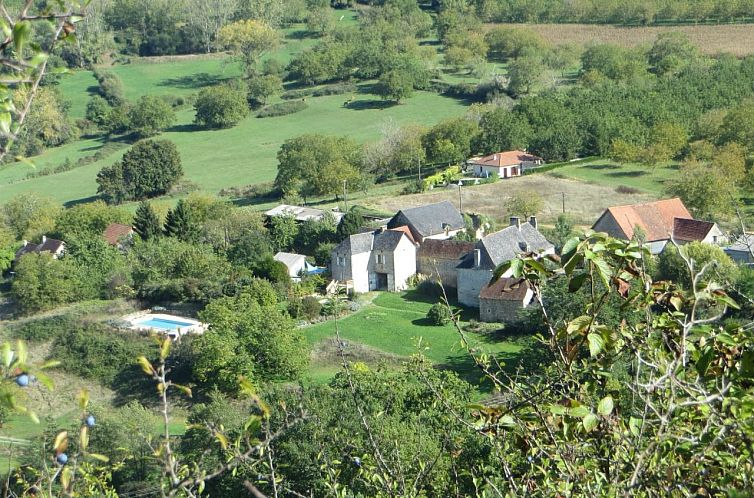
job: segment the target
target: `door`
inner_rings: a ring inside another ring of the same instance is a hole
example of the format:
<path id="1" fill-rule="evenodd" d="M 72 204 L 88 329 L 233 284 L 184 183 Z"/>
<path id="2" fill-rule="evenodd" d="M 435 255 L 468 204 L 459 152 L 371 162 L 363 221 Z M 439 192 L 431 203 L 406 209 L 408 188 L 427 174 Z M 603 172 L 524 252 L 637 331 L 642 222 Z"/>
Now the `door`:
<path id="1" fill-rule="evenodd" d="M 384 291 L 388 289 L 388 274 L 384 273 L 377 273 L 377 290 Z"/>

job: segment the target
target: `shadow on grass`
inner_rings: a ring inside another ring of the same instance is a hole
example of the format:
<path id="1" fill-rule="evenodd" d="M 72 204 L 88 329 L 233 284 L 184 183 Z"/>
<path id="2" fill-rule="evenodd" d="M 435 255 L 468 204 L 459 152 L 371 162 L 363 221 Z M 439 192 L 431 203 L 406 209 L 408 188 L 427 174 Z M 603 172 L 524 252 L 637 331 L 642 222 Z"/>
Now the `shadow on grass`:
<path id="1" fill-rule="evenodd" d="M 63 203 L 64 208 L 70 208 L 77 205 L 90 203 L 101 199 L 99 195 L 94 195 L 88 197 L 71 200 Z"/>
<path id="2" fill-rule="evenodd" d="M 383 110 L 394 106 L 399 104 L 392 101 L 378 100 L 357 100 L 359 101 L 350 102 L 345 108 L 352 110 Z"/>
<path id="3" fill-rule="evenodd" d="M 629 177 L 634 178 L 643 176 L 647 174 L 647 171 L 637 170 L 631 171 L 618 171 L 614 172 L 606 173 L 606 176 L 622 178 L 623 177 Z"/>
<path id="4" fill-rule="evenodd" d="M 167 129 L 166 131 L 173 132 L 190 132 L 203 131 L 207 131 L 207 128 L 191 123 L 192 124 L 187 124 L 175 125 Z"/>
<path id="5" fill-rule="evenodd" d="M 585 165 L 582 167 L 594 170 L 618 169 L 622 168 L 620 167 L 622 166 L 615 164 L 603 163 L 601 164 L 595 164 Z"/>
<path id="6" fill-rule="evenodd" d="M 215 75 L 204 72 L 180 77 L 164 79 L 158 83 L 158 86 L 172 87 L 186 89 L 192 89 L 201 88 L 218 84 L 231 79 L 231 78 L 218 75 Z"/>
<path id="7" fill-rule="evenodd" d="M 420 318 L 412 320 L 411 323 L 414 325 L 424 327 L 436 327 L 436 326 L 429 318 L 425 317 L 421 318 Z"/>

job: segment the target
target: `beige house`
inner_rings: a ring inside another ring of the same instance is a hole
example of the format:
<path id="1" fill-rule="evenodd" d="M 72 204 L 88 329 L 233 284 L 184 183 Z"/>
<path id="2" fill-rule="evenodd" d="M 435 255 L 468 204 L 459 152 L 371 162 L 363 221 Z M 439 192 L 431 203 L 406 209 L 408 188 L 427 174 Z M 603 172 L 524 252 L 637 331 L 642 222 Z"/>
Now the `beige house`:
<path id="1" fill-rule="evenodd" d="M 474 175 L 478 177 L 491 177 L 493 173 L 502 179 L 521 176 L 525 169 L 534 167 L 543 164 L 543 159 L 539 157 L 519 150 L 500 152 L 482 157 L 474 157 L 466 161 L 467 168 L 472 170 Z"/>
<path id="2" fill-rule="evenodd" d="M 695 220 L 679 198 L 663 200 L 639 204 L 609 207 L 605 211 L 595 223 L 592 228 L 595 232 L 604 232 L 612 237 L 625 240 L 631 240 L 637 237 L 642 239 L 652 254 L 658 254 L 662 252 L 667 244 L 672 240 L 679 244 L 695 241 L 713 244 L 721 243 L 724 239 L 724 234 L 714 222 Z"/>
<path id="3" fill-rule="evenodd" d="M 457 267 L 457 292 L 458 302 L 463 305 L 476 308 L 480 308 L 480 293 L 491 281 L 495 269 L 501 264 L 516 258 L 521 254 L 532 253 L 539 255 L 554 254 L 554 246 L 538 231 L 536 218 L 532 216 L 528 222 L 522 222 L 518 217 L 512 217 L 510 226 L 500 231 L 490 234 L 477 242 L 473 251 L 469 253 Z"/>
<path id="4" fill-rule="evenodd" d="M 479 294 L 480 322 L 508 322 L 515 321 L 520 310 L 529 306 L 534 296 L 533 290 L 525 279 L 502 278 L 485 286 Z"/>
<path id="5" fill-rule="evenodd" d="M 359 293 L 378 290 L 399 291 L 407 289 L 407 280 L 416 273 L 416 246 L 410 237 L 401 229 L 381 229 L 374 231 L 351 235 L 332 250 L 331 271 L 333 279 Z"/>

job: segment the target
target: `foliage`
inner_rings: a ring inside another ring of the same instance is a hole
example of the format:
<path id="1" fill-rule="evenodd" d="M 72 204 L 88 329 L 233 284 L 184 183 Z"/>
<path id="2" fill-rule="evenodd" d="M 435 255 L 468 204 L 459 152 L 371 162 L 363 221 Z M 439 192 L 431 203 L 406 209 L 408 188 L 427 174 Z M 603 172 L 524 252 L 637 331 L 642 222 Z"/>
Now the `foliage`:
<path id="1" fill-rule="evenodd" d="M 274 379 L 283 380 L 293 380 L 299 377 L 308 362 L 308 354 L 303 336 L 286 313 L 279 310 L 271 285 L 258 281 L 254 287 L 242 291 L 238 296 L 221 298 L 210 302 L 200 314 L 200 319 L 210 326 L 209 330 L 193 342 L 195 353 L 193 370 L 196 380 L 208 387 L 213 386 L 226 391 L 234 392 L 238 388 L 237 375 L 246 374 L 261 381 Z"/>
<path id="2" fill-rule="evenodd" d="M 220 85 L 218 86 L 204 89 L 199 92 L 194 106 L 196 114 L 195 119 L 196 123 L 209 128 L 225 128 L 232 127 L 248 115 L 248 106 L 244 92 L 240 89 L 232 85 Z"/>
<path id="3" fill-rule="evenodd" d="M 78 235 L 95 236 L 100 237 L 108 226 L 113 223 L 131 224 L 131 216 L 128 212 L 106 204 L 100 200 L 92 202 L 78 204 L 62 211 L 57 218 L 55 226 L 55 235 L 62 240 L 66 241 L 70 238 Z"/>
<path id="4" fill-rule="evenodd" d="M 117 106 L 125 102 L 123 84 L 120 78 L 114 73 L 108 71 L 96 70 L 94 75 L 98 82 L 98 91 L 101 97 L 105 99 L 111 106 Z"/>
<path id="5" fill-rule="evenodd" d="M 474 122 L 464 118 L 454 118 L 440 123 L 431 128 L 422 139 L 427 159 L 433 162 L 445 162 L 449 163 L 462 161 L 468 158 L 470 154 L 472 141 L 478 132 L 478 125 Z"/>
<path id="6" fill-rule="evenodd" d="M 140 138 L 145 138 L 153 136 L 159 133 L 173 124 L 176 118 L 175 114 L 171 106 L 163 98 L 156 96 L 146 95 L 139 98 L 137 102 L 130 108 L 128 123 L 128 130 Z"/>
<path id="7" fill-rule="evenodd" d="M 134 230 L 141 240 L 149 240 L 158 237 L 162 234 L 162 225 L 156 213 L 151 205 L 148 201 L 142 201 L 137 208 L 135 214 L 133 224 Z"/>
<path id="8" fill-rule="evenodd" d="M 283 116 L 299 112 L 305 110 L 308 106 L 306 102 L 302 100 L 283 102 L 269 105 L 260 110 L 256 115 L 258 118 L 262 118 Z"/>
<path id="9" fill-rule="evenodd" d="M 79 289 L 79 282 L 70 259 L 55 259 L 49 251 L 44 253 L 31 253 L 23 255 L 17 262 L 15 268 L 16 274 L 11 287 L 11 294 L 21 312 L 27 314 L 34 313 L 76 300 Z"/>
<path id="10" fill-rule="evenodd" d="M 102 194 L 107 202 L 118 203 L 127 200 L 139 200 L 164 194 L 171 189 L 182 175 L 181 158 L 174 143 L 166 140 L 144 140 L 136 143 L 129 151 L 125 153 L 122 159 L 111 166 L 103 168 L 97 175 L 98 193 Z"/>
<path id="11" fill-rule="evenodd" d="M 194 219 L 193 210 L 185 200 L 180 199 L 174 208 L 168 211 L 165 221 L 164 230 L 166 236 L 178 238 L 183 241 L 193 241 L 197 239 L 198 235 L 198 227 Z"/>
<path id="12" fill-rule="evenodd" d="M 286 194 L 297 193 L 305 198 L 314 195 L 324 195 L 342 192 L 344 182 L 356 182 L 360 174 L 358 167 L 360 163 L 360 148 L 353 140 L 343 137 L 337 137 L 314 134 L 308 134 L 287 140 L 278 152 L 278 173 L 275 181 L 276 187 Z"/>
<path id="13" fill-rule="evenodd" d="M 31 156 L 39 154 L 47 148 L 61 145 L 77 138 L 77 130 L 66 114 L 67 108 L 55 90 L 46 87 L 38 90 L 33 99 L 33 103 L 24 117 L 25 121 L 24 127 L 17 131 L 16 139 L 12 145 L 12 150 L 17 154 L 23 156 Z M 28 90 L 19 89 L 14 92 L 14 105 L 18 108 L 22 108 L 23 104 L 32 98 Z"/>
<path id="14" fill-rule="evenodd" d="M 516 216 L 521 217 L 525 220 L 532 216 L 536 215 L 541 212 L 544 206 L 544 202 L 541 196 L 536 191 L 524 191 L 513 194 L 506 204 L 506 211 L 512 216 Z"/>
<path id="15" fill-rule="evenodd" d="M 533 56 L 525 56 L 517 59 L 509 64 L 508 71 L 509 77 L 508 90 L 516 95 L 526 94 L 530 93 L 542 80 L 545 69 L 545 65 L 539 57 Z"/>
<path id="16" fill-rule="evenodd" d="M 479 123 L 480 133 L 476 137 L 473 143 L 474 152 L 482 154 L 490 154 L 510 150 L 525 150 L 528 145 L 532 131 L 528 123 L 504 107 L 497 107 L 482 113 Z"/>
<path id="17" fill-rule="evenodd" d="M 547 45 L 544 39 L 532 30 L 523 28 L 506 27 L 500 26 L 492 29 L 485 34 L 485 41 L 489 47 L 489 57 L 494 60 L 505 61 L 509 59 L 517 59 L 525 55 L 532 56 L 543 52 Z"/>
<path id="18" fill-rule="evenodd" d="M 359 233 L 360 229 L 365 226 L 366 222 L 362 214 L 362 211 L 358 207 L 354 207 L 344 214 L 337 227 L 336 236 L 339 241 L 343 240 L 354 234 Z"/>
<path id="19" fill-rule="evenodd" d="M 8 227 L 16 239 L 37 239 L 53 230 L 55 226 L 56 220 L 61 211 L 61 207 L 50 199 L 39 196 L 33 193 L 17 195 L 2 206 L 0 213 L 2 217 L 2 225 Z"/>
<path id="20" fill-rule="evenodd" d="M 669 195 L 680 197 L 696 217 L 702 219 L 716 219 L 732 214 L 733 207 L 738 196 L 739 188 L 734 179 L 719 168 L 709 168 L 707 164 L 692 160 L 683 164 L 676 178 L 669 181 L 666 185 L 666 190 Z"/>
<path id="21" fill-rule="evenodd" d="M 256 75 L 250 78 L 248 82 L 248 98 L 260 104 L 265 104 L 269 99 L 269 98 L 281 93 L 283 89 L 283 82 L 279 75 Z"/>
<path id="22" fill-rule="evenodd" d="M 696 287 L 702 287 L 712 282 L 727 288 L 735 284 L 739 273 L 738 267 L 720 247 L 695 241 L 678 247 L 670 245 L 660 254 L 657 269 L 659 278 L 673 282 L 687 289 L 692 287 L 691 273 L 688 267 L 689 263 L 693 264 L 693 273 L 696 277 Z"/>
<path id="23" fill-rule="evenodd" d="M 236 21 L 222 27 L 218 33 L 217 39 L 220 44 L 226 48 L 231 50 L 244 66 L 249 77 L 254 73 L 256 64 L 262 55 L 276 47 L 279 42 L 279 34 L 269 25 L 263 21 L 249 19 Z"/>
<path id="24" fill-rule="evenodd" d="M 448 306 L 442 303 L 436 303 L 431 307 L 427 313 L 427 318 L 433 325 L 438 326 L 443 326 L 450 322 L 452 316 L 450 310 Z"/>
<path id="25" fill-rule="evenodd" d="M 337 230 L 339 224 L 335 222 L 335 217 L 327 211 L 321 219 L 310 219 L 306 220 L 300 224 L 293 245 L 296 251 L 301 254 L 312 254 L 319 245 L 335 241 L 337 237 Z"/>

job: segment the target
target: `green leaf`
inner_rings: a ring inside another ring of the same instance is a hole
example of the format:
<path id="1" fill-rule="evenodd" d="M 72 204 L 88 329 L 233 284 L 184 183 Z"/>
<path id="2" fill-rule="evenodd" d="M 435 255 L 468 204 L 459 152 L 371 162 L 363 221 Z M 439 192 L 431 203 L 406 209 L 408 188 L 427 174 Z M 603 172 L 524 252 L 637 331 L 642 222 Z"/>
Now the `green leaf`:
<path id="1" fill-rule="evenodd" d="M 754 378 L 754 349 L 750 348 L 742 354 L 740 366 L 740 371 L 741 375 L 745 378 Z"/>
<path id="2" fill-rule="evenodd" d="M 218 431 L 215 435 L 215 436 L 218 441 L 223 449 L 226 450 L 228 446 L 228 441 L 227 437 L 223 434 L 219 432 Z"/>
<path id="3" fill-rule="evenodd" d="M 104 455 L 95 453 L 88 453 L 87 456 L 106 463 L 110 460 L 108 457 Z"/>
<path id="4" fill-rule="evenodd" d="M 593 357 L 597 356 L 602 350 L 604 346 L 604 342 L 603 338 L 599 335 L 594 333 L 590 333 L 587 337 L 588 342 L 589 346 L 590 354 Z"/>
<path id="5" fill-rule="evenodd" d="M 14 357 L 14 353 L 11 349 L 10 343 L 6 342 L 2 344 L 2 362 L 5 368 L 9 368 Z"/>
<path id="6" fill-rule="evenodd" d="M 63 452 L 67 446 L 67 442 L 68 435 L 67 431 L 61 431 L 56 437 L 54 441 L 53 448 L 59 452 Z"/>
<path id="7" fill-rule="evenodd" d="M 84 388 L 80 392 L 78 397 L 79 407 L 81 411 L 86 410 L 89 400 L 89 394 L 88 390 Z"/>
<path id="8" fill-rule="evenodd" d="M 591 261 L 596 267 L 605 287 L 609 288 L 609 284 L 612 273 L 612 269 L 607 261 L 600 257 L 594 257 Z"/>
<path id="9" fill-rule="evenodd" d="M 608 395 L 601 400 L 598 405 L 598 413 L 603 416 L 608 416 L 612 413 L 614 406 L 614 402 L 612 396 Z"/>
<path id="10" fill-rule="evenodd" d="M 707 371 L 711 363 L 714 358 L 714 349 L 710 347 L 706 349 L 696 362 L 695 367 L 699 375 L 703 377 L 706 376 Z"/>
<path id="11" fill-rule="evenodd" d="M 86 425 L 82 425 L 81 429 L 80 430 L 80 445 L 82 450 L 86 450 L 88 446 L 89 440 L 88 428 Z"/>
<path id="12" fill-rule="evenodd" d="M 599 420 L 597 416 L 591 412 L 582 419 L 583 428 L 588 432 L 592 431 L 599 424 Z"/>
<path id="13" fill-rule="evenodd" d="M 31 33 L 31 23 L 28 21 L 22 21 L 16 23 L 13 28 L 13 32 L 12 33 L 14 45 L 17 52 L 21 51 L 28 40 Z"/>
<path id="14" fill-rule="evenodd" d="M 2 112 L 0 115 L 0 131 L 6 134 L 9 134 L 12 120 L 11 114 L 8 112 Z"/>
<path id="15" fill-rule="evenodd" d="M 155 374 L 155 370 L 153 368 L 151 364 L 147 359 L 147 358 L 143 356 L 138 356 L 137 361 L 142 369 L 146 374 L 151 376 Z"/>
<path id="16" fill-rule="evenodd" d="M 639 436 L 641 427 L 642 423 L 642 420 L 637 418 L 631 417 L 629 420 L 629 429 L 631 433 L 635 436 Z"/>
<path id="17" fill-rule="evenodd" d="M 587 406 L 583 405 L 579 405 L 574 407 L 570 408 L 569 413 L 570 416 L 581 418 L 588 416 L 591 412 Z"/>
<path id="18" fill-rule="evenodd" d="M 568 335 L 583 331 L 588 326 L 592 319 L 589 315 L 583 315 L 574 319 L 568 323 L 566 331 L 567 330 Z"/>
<path id="19" fill-rule="evenodd" d="M 588 276 L 588 273 L 583 272 L 574 276 L 569 282 L 569 289 L 568 287 L 569 292 L 574 293 L 578 291 L 582 287 Z"/>
<path id="20" fill-rule="evenodd" d="M 737 343 L 734 338 L 730 335 L 726 333 L 721 333 L 716 336 L 717 341 L 729 346 L 735 346 Z"/>

